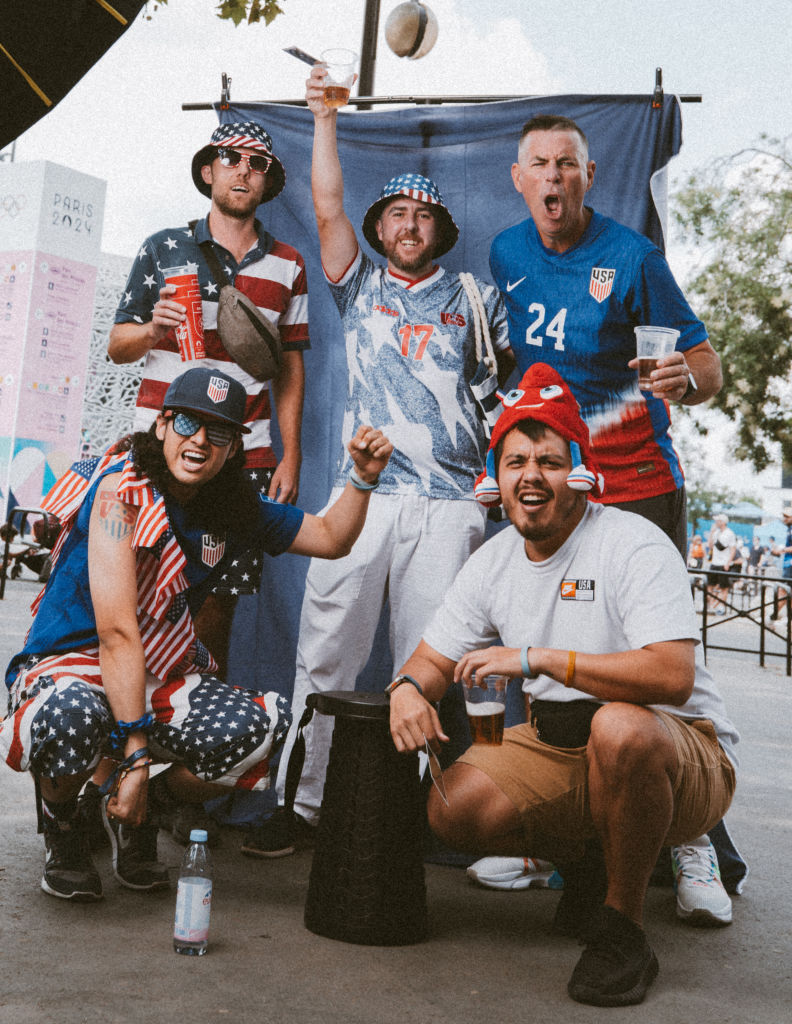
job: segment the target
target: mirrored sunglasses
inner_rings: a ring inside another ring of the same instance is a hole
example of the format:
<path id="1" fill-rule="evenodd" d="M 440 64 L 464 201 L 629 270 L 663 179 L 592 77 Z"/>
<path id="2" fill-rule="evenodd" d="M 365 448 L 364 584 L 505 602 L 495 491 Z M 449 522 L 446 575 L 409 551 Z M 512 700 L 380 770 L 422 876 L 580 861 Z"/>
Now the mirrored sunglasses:
<path id="1" fill-rule="evenodd" d="M 243 159 L 252 173 L 265 174 L 268 170 L 272 162 L 272 157 L 266 155 L 241 152 L 225 147 L 218 147 L 218 156 L 222 165 L 228 167 L 237 167 Z"/>
<path id="2" fill-rule="evenodd" d="M 172 421 L 174 431 L 181 436 L 192 437 L 201 427 L 205 428 L 208 441 L 215 447 L 226 447 L 234 440 L 239 432 L 233 426 L 215 421 L 205 420 L 192 413 L 180 411 L 173 414 Z"/>

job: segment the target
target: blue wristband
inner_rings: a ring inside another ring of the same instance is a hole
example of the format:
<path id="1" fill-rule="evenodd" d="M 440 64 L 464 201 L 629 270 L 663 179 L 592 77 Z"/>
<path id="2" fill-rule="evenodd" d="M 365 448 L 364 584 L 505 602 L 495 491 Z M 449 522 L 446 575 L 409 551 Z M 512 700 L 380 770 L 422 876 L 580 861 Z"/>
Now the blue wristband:
<path id="1" fill-rule="evenodd" d="M 530 679 L 536 679 L 536 674 L 531 669 L 528 659 L 528 652 L 531 648 L 527 645 L 520 649 L 520 655 L 521 669 L 524 677 Z"/>
<path id="2" fill-rule="evenodd" d="M 379 474 L 373 483 L 368 483 L 360 477 L 353 466 L 350 470 L 349 475 L 349 480 L 355 488 L 361 491 L 370 491 L 376 489 L 379 485 Z"/>

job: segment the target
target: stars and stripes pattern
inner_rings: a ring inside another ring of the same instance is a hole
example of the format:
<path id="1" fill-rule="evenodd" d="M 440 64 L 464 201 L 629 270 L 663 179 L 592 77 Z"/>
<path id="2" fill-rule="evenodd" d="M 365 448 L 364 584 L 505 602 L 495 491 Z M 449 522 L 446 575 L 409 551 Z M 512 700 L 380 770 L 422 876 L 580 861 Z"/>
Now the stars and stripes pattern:
<path id="1" fill-rule="evenodd" d="M 379 196 L 379 200 L 389 198 L 400 194 L 421 202 L 446 207 L 437 185 L 432 180 L 417 173 L 404 173 L 393 178 L 386 184 Z"/>
<path id="2" fill-rule="evenodd" d="M 253 149 L 272 155 L 273 146 L 271 137 L 262 126 L 254 122 L 237 122 L 221 125 L 214 130 L 209 144 L 216 147 L 243 148 Z"/>
<path id="3" fill-rule="evenodd" d="M 189 670 L 197 644 L 192 618 L 185 599 L 180 605 L 179 613 L 170 615 L 174 599 L 187 590 L 186 559 L 169 524 L 164 499 L 145 476 L 138 473 L 128 452 L 110 453 L 102 457 L 78 462 L 57 482 L 42 503 L 42 507 L 58 516 L 64 526 L 52 555 L 53 570 L 88 491 L 95 480 L 109 472 L 121 471 L 117 493 L 119 500 L 138 508 L 131 544 L 137 555 L 138 621 L 147 670 L 158 678 L 166 679 L 172 672 Z M 43 597 L 43 590 L 32 604 L 32 611 L 35 616 Z M 217 669 L 213 659 L 207 668 Z"/>
<path id="4" fill-rule="evenodd" d="M 156 718 L 147 735 L 150 750 L 156 761 L 184 764 L 197 778 L 244 790 L 263 790 L 269 787 L 269 763 L 274 752 L 282 745 L 292 719 L 286 699 L 275 692 L 260 694 L 223 683 L 211 674 L 194 673 L 173 679 L 151 690 L 147 706 Z M 14 712 L 0 727 L 0 755 L 14 771 L 33 770 L 46 777 L 57 777 L 92 770 L 108 749 L 108 738 L 115 722 L 101 684 L 98 653 L 80 652 L 28 660 L 11 689 Z"/>

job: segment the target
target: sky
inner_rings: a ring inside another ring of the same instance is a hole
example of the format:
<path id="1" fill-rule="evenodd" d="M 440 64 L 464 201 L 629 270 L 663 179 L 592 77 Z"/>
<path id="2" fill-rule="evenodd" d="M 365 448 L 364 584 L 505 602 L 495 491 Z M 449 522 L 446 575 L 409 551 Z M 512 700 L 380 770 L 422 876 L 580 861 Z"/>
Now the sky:
<path id="1" fill-rule="evenodd" d="M 662 67 L 665 92 L 701 96 L 702 103 L 683 103 L 683 147 L 670 166 L 671 189 L 715 158 L 750 146 L 763 133 L 782 137 L 790 132 L 789 41 L 792 36 L 792 1 L 783 0 L 666 0 L 654 4 L 639 0 L 566 0 L 428 0 L 440 24 L 437 44 L 425 58 L 411 61 L 392 55 L 384 39 L 385 20 L 399 0 L 382 0 L 374 94 L 468 94 L 651 93 L 657 67 Z M 292 44 L 318 56 L 325 47 L 343 45 L 360 50 L 365 0 L 280 0 L 284 13 L 270 25 L 235 26 L 214 16 L 215 0 L 169 0 L 168 7 L 146 10 L 58 106 L 16 140 L 14 159 L 18 162 L 47 159 L 108 181 L 102 250 L 131 258 L 149 233 L 202 215 L 207 205 L 192 183 L 189 171 L 192 154 L 205 145 L 218 119 L 213 111 L 182 111 L 182 104 L 218 101 L 223 71 L 230 75 L 232 100 L 302 99 L 307 67 L 282 51 Z M 686 253 L 671 240 L 668 253 L 672 268 L 684 279 Z"/>

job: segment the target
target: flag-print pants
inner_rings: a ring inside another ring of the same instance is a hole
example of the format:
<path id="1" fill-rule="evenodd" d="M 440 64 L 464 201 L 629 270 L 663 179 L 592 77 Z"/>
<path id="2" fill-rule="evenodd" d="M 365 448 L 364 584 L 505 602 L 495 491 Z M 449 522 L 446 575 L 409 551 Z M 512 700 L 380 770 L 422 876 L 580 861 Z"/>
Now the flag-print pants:
<path id="1" fill-rule="evenodd" d="M 240 789 L 261 790 L 269 787 L 269 759 L 282 743 L 292 719 L 287 700 L 276 692 L 262 694 L 226 684 L 210 674 L 193 673 L 147 686 L 147 709 L 156 719 L 147 732 L 149 750 L 156 761 L 181 764 L 201 780 Z M 0 723 L 0 754 L 11 768 L 49 778 L 78 774 L 92 770 L 103 756 L 114 756 L 108 741 L 116 722 L 101 683 L 97 655 L 73 653 L 29 660 L 22 668 L 9 693 L 9 716 Z"/>

